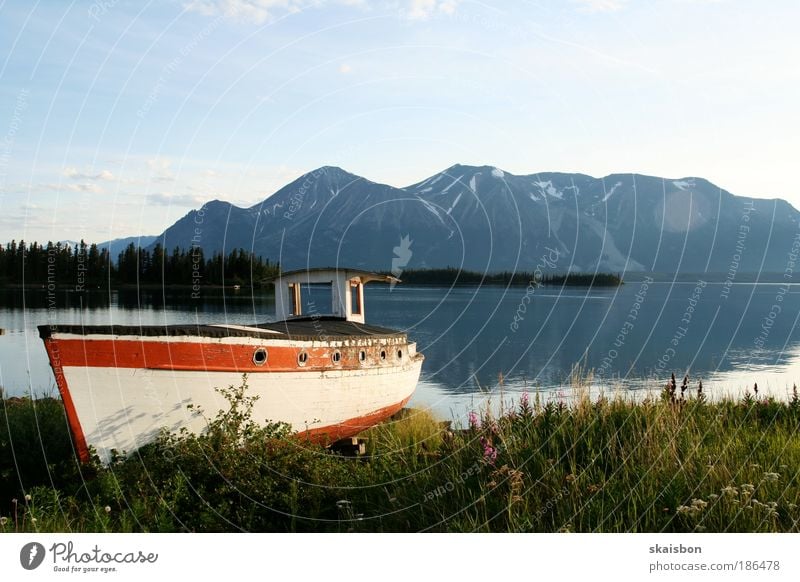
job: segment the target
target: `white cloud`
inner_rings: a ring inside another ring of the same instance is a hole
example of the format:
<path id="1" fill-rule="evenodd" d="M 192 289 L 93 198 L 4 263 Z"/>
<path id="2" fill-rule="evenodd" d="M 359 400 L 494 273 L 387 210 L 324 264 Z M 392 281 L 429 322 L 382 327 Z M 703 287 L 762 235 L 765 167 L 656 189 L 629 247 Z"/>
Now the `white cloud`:
<path id="1" fill-rule="evenodd" d="M 396 0 L 369 1 L 365 0 L 186 0 L 183 5 L 186 10 L 207 16 L 222 17 L 241 22 L 260 24 L 270 21 L 282 15 L 299 12 L 305 9 L 334 4 L 366 10 L 376 5 L 398 9 Z M 413 20 L 425 20 L 436 14 L 450 15 L 454 13 L 461 0 L 400 0 L 400 11 L 403 16 Z"/>
<path id="2" fill-rule="evenodd" d="M 622 9 L 627 1 L 628 0 L 572 0 L 573 3 L 578 5 L 580 11 L 592 13 L 605 12 L 614 12 Z"/>
<path id="3" fill-rule="evenodd" d="M 319 4 L 311 0 L 190 0 L 184 3 L 184 8 L 189 11 L 197 12 L 207 16 L 220 16 L 234 20 L 259 24 L 263 23 L 275 17 L 276 12 L 290 13 L 299 11 L 310 5 Z"/>
<path id="4" fill-rule="evenodd" d="M 205 197 L 187 194 L 179 194 L 168 192 L 149 193 L 146 198 L 146 202 L 151 205 L 168 206 L 177 206 L 194 207 L 201 206 L 206 201 Z"/>
<path id="5" fill-rule="evenodd" d="M 67 167 L 62 172 L 62 176 L 72 179 L 77 180 L 100 181 L 98 180 L 111 181 L 115 179 L 113 173 L 107 170 L 103 170 L 97 174 L 93 174 L 81 172 L 73 167 Z"/>
<path id="6" fill-rule="evenodd" d="M 42 183 L 38 185 L 39 189 L 47 191 L 54 191 L 58 192 L 63 191 L 67 191 L 83 193 L 103 193 L 103 188 L 96 183 L 86 182 L 80 183 L 69 183 L 65 184 L 61 183 Z"/>
<path id="7" fill-rule="evenodd" d="M 172 161 L 166 158 L 158 157 L 147 161 L 147 164 L 150 171 L 150 175 L 149 179 L 154 182 L 171 182 L 175 179 L 171 169 Z"/>
<path id="8" fill-rule="evenodd" d="M 410 3 L 407 14 L 408 18 L 415 20 L 424 20 L 438 12 L 449 15 L 454 13 L 460 0 L 409 0 Z"/>

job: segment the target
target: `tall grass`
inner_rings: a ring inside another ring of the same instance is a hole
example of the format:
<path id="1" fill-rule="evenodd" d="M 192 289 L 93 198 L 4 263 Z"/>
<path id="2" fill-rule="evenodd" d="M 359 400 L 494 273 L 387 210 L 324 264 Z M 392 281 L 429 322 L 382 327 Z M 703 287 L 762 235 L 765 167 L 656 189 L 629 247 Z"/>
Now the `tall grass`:
<path id="1" fill-rule="evenodd" d="M 591 399 L 582 373 L 574 375 L 572 404 L 532 401 L 526 395 L 497 415 L 485 410 L 471 414 L 466 427 L 450 427 L 425 410 L 411 410 L 362 434 L 367 442 L 367 455 L 357 458 L 344 457 L 290 435 L 285 425 L 255 423 L 246 384 L 222 390 L 233 406 L 210 421 L 208 432 L 201 436 L 165 433 L 155 442 L 105 467 L 97 465 L 55 477 L 37 471 L 17 475 L 4 456 L 2 470 L 13 474 L 17 490 L 0 499 L 0 531 L 475 531 L 686 532 L 691 531 L 798 532 L 800 495 L 800 400 L 796 395 L 787 403 L 753 397 L 711 403 L 698 396 L 652 398 L 636 403 L 622 397 Z M 25 426 L 35 403 L 5 405 L 7 427 Z M 60 468 L 74 462 L 74 457 L 54 448 Z M 31 431 L 14 435 L 16 441 L 37 436 Z"/>

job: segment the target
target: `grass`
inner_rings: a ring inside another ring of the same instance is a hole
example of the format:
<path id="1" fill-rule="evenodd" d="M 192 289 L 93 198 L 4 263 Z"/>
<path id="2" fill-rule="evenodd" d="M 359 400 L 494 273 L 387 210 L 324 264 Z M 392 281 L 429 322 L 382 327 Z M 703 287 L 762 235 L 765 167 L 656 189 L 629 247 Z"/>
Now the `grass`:
<path id="1" fill-rule="evenodd" d="M 255 531 L 368 531 L 791 532 L 800 532 L 800 398 L 779 402 L 750 395 L 738 401 L 706 402 L 703 396 L 666 394 L 637 403 L 620 397 L 591 399 L 576 375 L 572 405 L 541 402 L 526 395 L 495 416 L 487 412 L 471 413 L 468 426 L 452 428 L 424 410 L 407 410 L 393 420 L 366 431 L 367 455 L 357 458 L 344 457 L 290 435 L 286 425 L 254 423 L 246 384 L 221 390 L 233 406 L 211 420 L 206 435 L 167 434 L 125 458 L 117 458 L 109 465 L 77 466 L 59 400 L 10 399 L 0 402 L 0 470 L 3 476 L 0 498 L 0 531 L 94 532 Z"/>

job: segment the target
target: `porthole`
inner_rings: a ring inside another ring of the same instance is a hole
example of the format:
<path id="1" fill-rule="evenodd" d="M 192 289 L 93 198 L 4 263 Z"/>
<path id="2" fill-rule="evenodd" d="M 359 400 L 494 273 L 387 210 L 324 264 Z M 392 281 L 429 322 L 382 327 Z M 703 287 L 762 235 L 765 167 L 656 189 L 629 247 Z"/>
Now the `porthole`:
<path id="1" fill-rule="evenodd" d="M 258 366 L 261 366 L 265 364 L 267 360 L 267 350 L 264 348 L 257 348 L 253 355 L 253 363 Z"/>
<path id="2" fill-rule="evenodd" d="M 365 350 L 360 350 L 359 355 L 359 361 L 362 362 L 362 363 L 366 361 L 367 355 Z"/>
<path id="3" fill-rule="evenodd" d="M 308 360 L 308 354 L 304 351 L 299 353 L 297 359 L 299 367 L 300 366 L 305 366 Z"/>
<path id="4" fill-rule="evenodd" d="M 341 354 L 338 350 L 333 352 L 331 357 L 332 361 L 334 364 L 338 364 L 341 360 Z"/>
<path id="5" fill-rule="evenodd" d="M 386 360 L 387 354 L 385 350 L 381 350 L 380 355 L 380 359 L 382 360 Z"/>
<path id="6" fill-rule="evenodd" d="M 397 352 L 397 356 L 398 360 L 401 360 L 403 356 L 403 352 L 402 349 L 399 349 Z"/>

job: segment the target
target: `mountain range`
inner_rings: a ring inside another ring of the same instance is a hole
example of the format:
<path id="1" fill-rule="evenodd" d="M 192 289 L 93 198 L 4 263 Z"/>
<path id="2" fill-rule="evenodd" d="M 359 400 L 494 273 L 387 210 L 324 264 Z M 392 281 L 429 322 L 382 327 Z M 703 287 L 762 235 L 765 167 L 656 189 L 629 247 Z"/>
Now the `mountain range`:
<path id="1" fill-rule="evenodd" d="M 514 175 L 491 166 L 455 165 L 425 180 L 403 188 L 376 183 L 329 165 L 305 174 L 249 209 L 215 199 L 182 217 L 155 240 L 168 249 L 201 247 L 206 254 L 240 247 L 280 263 L 285 270 L 336 265 L 386 271 L 407 268 L 459 267 L 479 271 L 525 270 L 683 273 L 784 272 L 800 229 L 800 213 L 784 200 L 747 198 L 735 195 L 697 176 L 673 179 L 633 174 L 613 174 L 599 179 L 584 174 L 552 173 Z"/>

